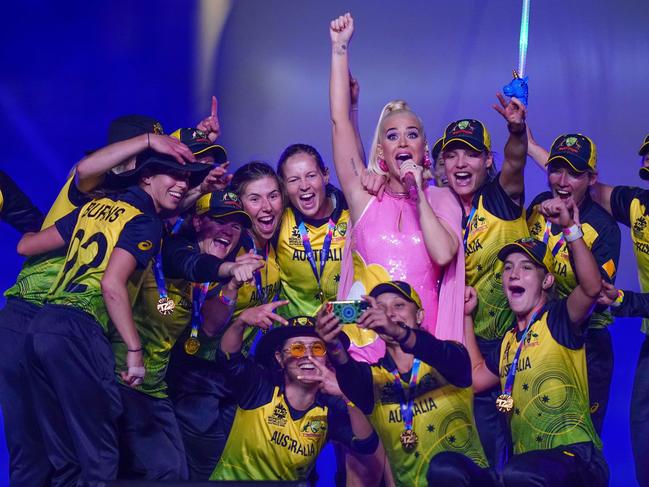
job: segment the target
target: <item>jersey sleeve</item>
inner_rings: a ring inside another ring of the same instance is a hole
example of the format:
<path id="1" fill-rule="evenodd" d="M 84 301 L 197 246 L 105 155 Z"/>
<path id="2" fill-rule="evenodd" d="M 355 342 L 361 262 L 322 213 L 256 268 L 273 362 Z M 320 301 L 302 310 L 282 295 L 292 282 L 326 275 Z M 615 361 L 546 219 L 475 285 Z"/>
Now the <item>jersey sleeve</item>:
<path id="1" fill-rule="evenodd" d="M 489 371 L 495 375 L 495 376 L 500 377 L 500 353 L 502 345 L 502 341 L 501 340 L 500 345 L 490 348 L 488 353 L 484 356 L 485 364 Z"/>
<path id="2" fill-rule="evenodd" d="M 336 376 L 340 388 L 345 395 L 350 400 L 365 414 L 370 414 L 374 407 L 373 379 L 370 365 L 363 362 L 358 362 L 349 357 L 348 361 L 344 364 L 335 364 Z"/>
<path id="3" fill-rule="evenodd" d="M 0 218 L 21 233 L 34 232 L 39 232 L 44 219 L 44 214 L 33 204 L 29 198 L 16 184 L 8 175 L 0 170 Z"/>
<path id="4" fill-rule="evenodd" d="M 621 233 L 618 225 L 609 219 L 609 223 L 599 228 L 598 229 L 598 236 L 592 246 L 591 251 L 597 263 L 602 278 L 610 283 L 614 283 L 619 260 L 621 241 Z"/>
<path id="5" fill-rule="evenodd" d="M 143 214 L 135 217 L 126 224 L 121 232 L 116 246 L 130 253 L 137 261 L 138 267 L 144 268 L 152 258 L 158 254 L 160 246 L 160 241 L 163 233 L 162 222 L 157 218 L 150 215 Z"/>
<path id="6" fill-rule="evenodd" d="M 370 454 L 374 452 L 378 446 L 378 437 L 374 430 L 368 438 L 360 439 L 354 436 L 347 407 L 343 401 L 339 398 L 329 397 L 327 401 L 328 410 L 327 412 L 328 434 L 328 439 L 334 441 L 341 443 L 351 448 L 358 453 L 363 454 Z"/>
<path id="7" fill-rule="evenodd" d="M 613 217 L 619 222 L 627 226 L 631 225 L 630 220 L 631 216 L 630 213 L 632 201 L 636 198 L 639 198 L 643 192 L 646 192 L 640 188 L 627 186 L 616 186 L 611 193 L 610 202 Z"/>
<path id="8" fill-rule="evenodd" d="M 483 205 L 490 213 L 503 220 L 511 221 L 517 219 L 522 215 L 523 207 L 512 200 L 512 199 L 505 191 L 500 183 L 500 172 L 497 177 L 486 183 L 480 193 L 483 198 Z"/>
<path id="9" fill-rule="evenodd" d="M 414 349 L 407 349 L 402 346 L 402 349 L 408 353 L 412 353 L 415 357 L 421 360 L 437 370 L 448 382 L 460 388 L 468 387 L 472 384 L 471 373 L 471 365 L 468 352 L 462 344 L 449 340 L 440 340 L 424 330 L 413 330 L 416 335 L 416 341 Z"/>
<path id="10" fill-rule="evenodd" d="M 548 313 L 547 320 L 548 327 L 553 338 L 561 345 L 570 349 L 576 350 L 584 346 L 585 335 L 575 332 L 575 325 L 570 320 L 567 305 L 567 298 L 550 302 L 547 306 Z"/>
<path id="11" fill-rule="evenodd" d="M 218 272 L 220 265 L 225 261 L 212 255 L 201 253 L 198 245 L 185 237 L 179 236 L 171 236 L 164 239 L 162 246 L 162 252 L 163 266 L 166 276 L 170 278 L 181 278 L 191 282 L 213 282 L 219 280 Z"/>
<path id="12" fill-rule="evenodd" d="M 227 354 L 217 348 L 216 357 L 217 364 L 221 367 L 225 374 L 227 383 L 231 388 L 239 406 L 243 409 L 253 409 L 261 406 L 267 403 L 272 399 L 274 387 L 269 371 L 264 368 L 245 356 L 241 353 Z"/>
<path id="13" fill-rule="evenodd" d="M 56 221 L 54 224 L 62 238 L 68 245 L 73 237 L 73 233 L 76 226 L 79 215 L 82 208 L 77 208 L 65 216 Z"/>
<path id="14" fill-rule="evenodd" d="M 611 305 L 610 310 L 614 317 L 636 317 L 649 318 L 649 293 L 639 293 L 625 290 L 622 302 L 618 307 L 612 306 Z"/>

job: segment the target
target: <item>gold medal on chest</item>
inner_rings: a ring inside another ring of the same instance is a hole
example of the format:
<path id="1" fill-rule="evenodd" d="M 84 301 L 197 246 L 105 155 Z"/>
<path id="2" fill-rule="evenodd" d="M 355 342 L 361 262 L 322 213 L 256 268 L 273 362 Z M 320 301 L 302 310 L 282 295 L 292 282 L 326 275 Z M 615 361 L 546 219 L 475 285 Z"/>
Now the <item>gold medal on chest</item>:
<path id="1" fill-rule="evenodd" d="M 408 452 L 412 452 L 416 447 L 418 442 L 418 438 L 412 429 L 407 429 L 402 432 L 400 436 L 400 441 L 404 449 Z"/>
<path id="2" fill-rule="evenodd" d="M 163 315 L 168 315 L 172 314 L 175 307 L 174 301 L 167 297 L 161 297 L 158 302 L 157 307 L 158 312 Z"/>
<path id="3" fill-rule="evenodd" d="M 513 397 L 509 394 L 503 393 L 497 397 L 496 402 L 496 407 L 499 412 L 504 413 L 508 413 L 512 411 L 514 403 Z"/>
<path id="4" fill-rule="evenodd" d="M 197 338 L 193 337 L 189 337 L 185 342 L 184 345 L 184 349 L 187 354 L 191 355 L 195 355 L 198 351 L 200 348 L 200 342 Z"/>

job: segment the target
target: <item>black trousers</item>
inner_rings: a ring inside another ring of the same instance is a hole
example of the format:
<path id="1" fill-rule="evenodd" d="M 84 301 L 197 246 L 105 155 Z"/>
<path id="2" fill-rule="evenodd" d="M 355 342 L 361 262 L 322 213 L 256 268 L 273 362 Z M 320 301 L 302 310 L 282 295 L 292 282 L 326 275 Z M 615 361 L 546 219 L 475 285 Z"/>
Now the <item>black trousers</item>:
<path id="1" fill-rule="evenodd" d="M 538 450 L 512 456 L 503 472 L 503 484 L 507 487 L 608 487 L 609 473 L 607 465 L 601 452 L 595 448 L 592 443 L 579 443 L 549 450 Z"/>
<path id="2" fill-rule="evenodd" d="M 427 476 L 428 485 L 432 486 L 449 487 L 485 487 L 496 486 L 495 473 L 489 469 L 480 467 L 469 458 L 457 452 L 441 452 L 430 460 Z"/>
<path id="3" fill-rule="evenodd" d="M 6 305 L 0 312 L 0 401 L 4 422 L 4 429 L 9 456 L 9 474 L 10 484 L 14 487 L 29 487 L 49 484 L 53 470 L 45 451 L 29 385 L 27 381 L 25 347 L 28 326 L 33 317 L 38 313 L 40 307 L 17 298 L 8 298 Z"/>
<path id="4" fill-rule="evenodd" d="M 642 345 L 636 369 L 632 392 L 630 412 L 631 434 L 632 447 L 635 465 L 636 478 L 641 487 L 645 487 L 649 486 L 649 374 L 649 337 L 646 337 Z"/>
<path id="5" fill-rule="evenodd" d="M 100 481 L 113 480 L 117 476 L 119 456 L 117 422 L 122 410 L 121 399 L 115 377 L 115 364 L 112 351 L 100 325 L 87 313 L 68 306 L 45 305 L 30 323 L 30 334 L 27 339 L 27 357 L 30 384 L 47 454 L 56 472 L 51 485 L 94 485 Z"/>
<path id="6" fill-rule="evenodd" d="M 182 349 L 182 340 L 179 340 L 172 350 L 172 354 L 166 378 L 171 399 L 184 444 L 190 480 L 208 480 L 220 458 L 226 443 L 236 412 L 236 404 L 225 384 L 225 378 L 223 372 L 217 368 L 215 363 L 195 357 L 188 356 Z"/>
<path id="7" fill-rule="evenodd" d="M 598 434 L 601 436 L 604 421 L 609 399 L 613 372 L 614 363 L 612 341 L 608 328 L 589 328 L 586 333 L 585 342 L 591 415 L 591 419 Z"/>
<path id="8" fill-rule="evenodd" d="M 168 398 L 156 398 L 124 385 L 119 385 L 124 413 L 120 419 L 120 478 L 156 480 L 186 480 L 188 477 L 186 457 L 181 435 L 171 402 Z"/>
<path id="9" fill-rule="evenodd" d="M 499 412 L 496 408 L 496 400 L 500 392 L 500 384 L 496 387 L 482 392 L 474 396 L 474 415 L 479 436 L 487 459 L 491 467 L 500 472 L 506 462 L 511 450 L 511 438 L 506 415 Z M 500 348 L 501 339 L 489 341 L 476 337 L 482 354 L 485 358 Z"/>

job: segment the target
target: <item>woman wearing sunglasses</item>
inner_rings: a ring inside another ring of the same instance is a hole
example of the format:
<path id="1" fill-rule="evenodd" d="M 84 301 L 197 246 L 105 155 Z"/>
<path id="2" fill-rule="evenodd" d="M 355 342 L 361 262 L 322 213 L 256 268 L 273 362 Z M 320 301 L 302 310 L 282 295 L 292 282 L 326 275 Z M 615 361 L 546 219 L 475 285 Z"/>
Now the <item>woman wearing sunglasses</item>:
<path id="1" fill-rule="evenodd" d="M 328 368 L 327 351 L 324 343 L 315 333 L 315 318 L 300 316 L 289 319 L 287 326 L 275 327 L 262 337 L 256 349 L 257 364 L 241 354 L 245 325 L 241 320 L 235 320 L 223 335 L 218 358 L 227 372 L 238 403 L 233 426 L 224 451 L 210 479 L 215 480 L 306 480 L 312 471 L 317 457 L 328 439 L 345 443 L 360 454 L 368 454 L 376 449 L 378 440 L 370 425 L 359 410 L 345 398 L 339 388 L 333 372 Z"/>

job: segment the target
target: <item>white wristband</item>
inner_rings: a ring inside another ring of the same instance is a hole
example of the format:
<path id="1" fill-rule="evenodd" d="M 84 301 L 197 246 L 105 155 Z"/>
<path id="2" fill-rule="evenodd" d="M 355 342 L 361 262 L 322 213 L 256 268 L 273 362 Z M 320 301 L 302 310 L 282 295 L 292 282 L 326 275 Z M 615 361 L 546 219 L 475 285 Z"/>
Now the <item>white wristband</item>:
<path id="1" fill-rule="evenodd" d="M 581 229 L 577 224 L 574 224 L 570 227 L 563 229 L 563 235 L 567 243 L 568 242 L 573 242 L 583 237 L 583 233 Z"/>

